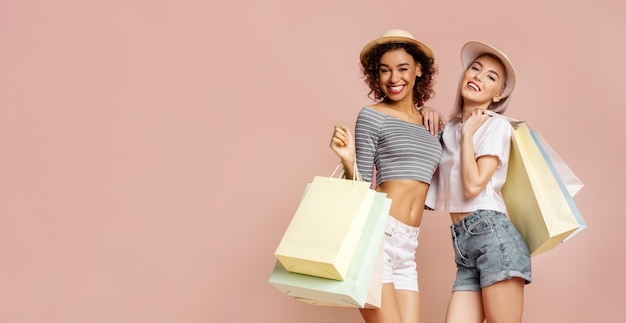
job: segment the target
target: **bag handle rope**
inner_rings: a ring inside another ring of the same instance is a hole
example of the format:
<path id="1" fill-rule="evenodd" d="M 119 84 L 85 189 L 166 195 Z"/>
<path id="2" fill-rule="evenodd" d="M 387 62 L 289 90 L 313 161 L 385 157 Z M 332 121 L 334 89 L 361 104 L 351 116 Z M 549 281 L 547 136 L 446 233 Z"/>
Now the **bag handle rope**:
<path id="1" fill-rule="evenodd" d="M 354 165 L 354 169 L 353 176 L 352 180 L 355 181 L 360 180 L 358 181 L 363 181 L 362 177 L 357 167 L 356 159 L 355 158 Z M 329 178 L 333 178 L 336 173 L 342 165 L 342 163 L 340 162 L 335 169 Z M 339 178 L 345 178 L 345 169 L 342 168 L 342 170 L 339 174 Z M 357 173 L 359 178 L 357 180 Z"/>

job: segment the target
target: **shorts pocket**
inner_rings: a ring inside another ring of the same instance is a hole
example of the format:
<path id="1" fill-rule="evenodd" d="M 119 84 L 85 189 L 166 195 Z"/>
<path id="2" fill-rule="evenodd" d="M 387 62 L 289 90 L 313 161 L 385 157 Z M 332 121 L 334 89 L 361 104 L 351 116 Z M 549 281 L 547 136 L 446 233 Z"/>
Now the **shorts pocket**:
<path id="1" fill-rule="evenodd" d="M 516 246 L 518 251 L 523 255 L 527 256 L 531 255 L 528 247 L 525 241 L 519 232 L 512 224 L 510 221 L 508 221 L 502 224 L 504 228 L 511 237 Z"/>
<path id="2" fill-rule="evenodd" d="M 467 226 L 466 227 L 467 232 L 471 235 L 482 235 L 490 233 L 494 231 L 494 228 L 492 222 L 487 219 L 481 219 L 481 220 L 473 223 Z"/>

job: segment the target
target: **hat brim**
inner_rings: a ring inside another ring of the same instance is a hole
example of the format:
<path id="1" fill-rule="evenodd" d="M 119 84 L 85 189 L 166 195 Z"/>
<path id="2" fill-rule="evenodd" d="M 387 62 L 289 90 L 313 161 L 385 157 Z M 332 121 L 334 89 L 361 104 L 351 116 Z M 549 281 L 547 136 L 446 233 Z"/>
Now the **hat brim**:
<path id="1" fill-rule="evenodd" d="M 504 98 L 508 97 L 512 92 L 516 83 L 516 74 L 513 66 L 507 55 L 490 45 L 479 41 L 470 41 L 464 45 L 461 51 L 461 59 L 464 70 L 466 70 L 473 61 L 480 56 L 486 54 L 490 54 L 496 56 L 504 65 L 506 72 L 506 85 L 501 97 Z"/>
<path id="2" fill-rule="evenodd" d="M 365 45 L 361 51 L 360 56 L 361 65 L 366 68 L 367 64 L 367 57 L 371 50 L 377 46 L 382 44 L 391 43 L 404 43 L 415 44 L 424 54 L 427 58 L 433 59 L 434 55 L 432 51 L 429 47 L 422 43 L 412 38 L 405 37 L 399 36 L 389 36 L 385 37 L 381 37 L 374 40 Z"/>

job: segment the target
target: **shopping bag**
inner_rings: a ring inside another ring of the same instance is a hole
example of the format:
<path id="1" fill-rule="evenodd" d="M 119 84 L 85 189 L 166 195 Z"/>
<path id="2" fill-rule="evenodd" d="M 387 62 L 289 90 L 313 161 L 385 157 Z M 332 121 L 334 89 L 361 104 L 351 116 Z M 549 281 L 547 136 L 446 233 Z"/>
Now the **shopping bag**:
<path id="1" fill-rule="evenodd" d="M 337 168 L 330 177 L 317 176 L 308 185 L 298 207 L 275 252 L 275 257 L 287 271 L 338 280 L 343 280 L 346 276 L 375 195 L 375 190 L 370 188 L 371 183 L 352 179 L 333 178 Z"/>
<path id="2" fill-rule="evenodd" d="M 381 304 L 382 288 L 383 244 L 384 229 L 391 202 L 385 193 L 376 192 L 368 217 L 356 249 L 355 256 L 344 280 L 342 281 L 290 272 L 285 269 L 280 262 L 276 261 L 274 268 L 270 276 L 269 282 L 285 295 L 291 296 L 300 301 L 317 305 L 364 308 L 379 308 Z"/>
<path id="3" fill-rule="evenodd" d="M 577 229 L 562 241 L 565 242 L 581 231 L 587 228 L 587 224 L 572 197 L 583 187 L 583 183 L 578 179 L 567 165 L 550 146 L 536 131 L 529 127 L 530 133 L 547 163 L 558 184 L 571 210 L 579 225 L 579 228 Z"/>
<path id="4" fill-rule="evenodd" d="M 374 268 L 374 272 L 370 281 L 370 285 L 367 289 L 366 299 L 364 304 L 358 304 L 358 307 L 374 309 L 380 308 L 382 301 L 382 285 L 384 254 L 384 240 L 381 244 L 378 257 Z M 335 303 L 327 301 L 323 301 L 301 297 L 295 297 L 295 299 L 313 305 L 344 307 L 357 307 L 351 302 L 346 303 L 345 299 L 342 299 L 340 303 L 339 302 Z"/>
<path id="5" fill-rule="evenodd" d="M 526 122 L 517 121 L 511 123 L 514 129 L 513 133 L 507 180 L 502 189 L 502 193 L 510 218 L 512 222 L 524 238 L 530 250 L 532 256 L 551 250 L 581 227 L 574 214 L 571 205 L 575 205 L 567 189 L 562 191 L 559 181 L 559 175 L 555 175 L 549 165 L 549 161 L 543 155 Z M 544 149 L 550 145 L 541 145 Z"/>

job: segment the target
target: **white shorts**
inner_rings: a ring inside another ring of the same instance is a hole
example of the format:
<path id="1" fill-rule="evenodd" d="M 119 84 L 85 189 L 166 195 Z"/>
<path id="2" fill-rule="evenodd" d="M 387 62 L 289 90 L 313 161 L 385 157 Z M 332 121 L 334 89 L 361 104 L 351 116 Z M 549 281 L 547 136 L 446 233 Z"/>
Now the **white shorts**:
<path id="1" fill-rule="evenodd" d="M 418 243 L 419 227 L 410 226 L 399 221 L 391 216 L 388 217 L 385 229 L 384 242 L 384 255 L 383 278 L 383 283 L 393 283 L 396 289 L 404 290 L 419 291 L 418 284 L 418 277 L 415 259 L 415 254 Z"/>

